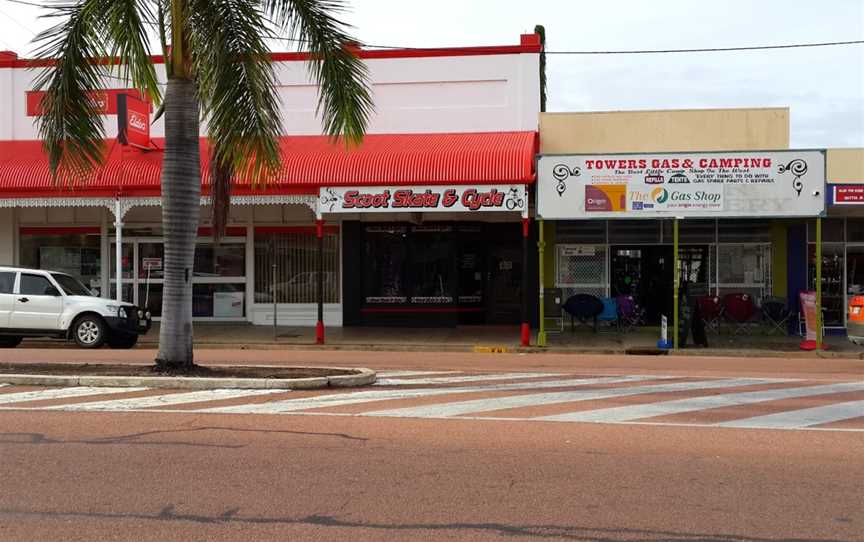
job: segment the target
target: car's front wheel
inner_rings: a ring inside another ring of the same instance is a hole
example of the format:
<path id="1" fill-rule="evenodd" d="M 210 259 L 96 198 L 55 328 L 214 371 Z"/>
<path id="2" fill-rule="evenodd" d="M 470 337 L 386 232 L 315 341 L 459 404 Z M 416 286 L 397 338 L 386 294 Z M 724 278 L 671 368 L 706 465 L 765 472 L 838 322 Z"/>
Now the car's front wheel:
<path id="1" fill-rule="evenodd" d="M 109 337 L 108 342 L 107 340 L 109 346 L 114 349 L 131 349 L 137 344 L 138 340 L 138 335 L 123 335 L 119 336 Z"/>
<path id="2" fill-rule="evenodd" d="M 22 337 L 6 336 L 2 336 L 4 337 L 0 337 L 0 348 L 14 348 L 18 346 L 22 341 Z"/>
<path id="3" fill-rule="evenodd" d="M 95 315 L 85 315 L 77 320 L 73 328 L 73 338 L 78 346 L 84 348 L 98 348 L 102 346 L 106 339 L 106 326 L 103 320 L 99 317 Z"/>

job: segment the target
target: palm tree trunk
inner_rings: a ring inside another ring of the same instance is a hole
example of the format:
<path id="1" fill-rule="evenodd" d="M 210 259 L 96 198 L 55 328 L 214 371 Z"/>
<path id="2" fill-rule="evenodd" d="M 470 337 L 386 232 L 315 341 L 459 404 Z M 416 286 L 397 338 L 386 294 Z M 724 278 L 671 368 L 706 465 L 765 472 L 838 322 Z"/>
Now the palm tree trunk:
<path id="1" fill-rule="evenodd" d="M 199 106 L 194 82 L 187 79 L 173 78 L 168 80 L 165 98 L 165 146 L 162 174 L 162 217 L 164 241 L 164 278 L 159 346 L 156 362 L 159 367 L 174 369 L 187 369 L 193 366 L 192 284 L 195 244 L 199 222 L 201 189 L 200 182 L 199 125 Z"/>

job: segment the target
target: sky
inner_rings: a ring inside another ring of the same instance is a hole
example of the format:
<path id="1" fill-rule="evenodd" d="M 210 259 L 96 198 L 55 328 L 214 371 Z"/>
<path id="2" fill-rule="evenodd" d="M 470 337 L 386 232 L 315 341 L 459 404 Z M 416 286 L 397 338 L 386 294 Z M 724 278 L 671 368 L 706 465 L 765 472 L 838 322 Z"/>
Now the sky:
<path id="1" fill-rule="evenodd" d="M 864 40 L 864 0 L 722 0 L 718 1 L 670 0 L 604 0 L 598 3 L 581 0 L 353 0 L 343 19 L 354 26 L 354 34 L 364 43 L 389 46 L 434 47 L 517 44 L 521 33 L 531 33 L 536 23 L 545 25 L 548 51 L 599 51 L 725 47 Z M 864 44 L 803 49 L 649 55 L 548 55 L 549 111 L 589 111 L 742 107 L 790 107 L 792 148 L 864 147 Z M 41 9 L 0 0 L 0 47 L 28 56 L 32 36 L 47 25 L 38 18 Z"/>

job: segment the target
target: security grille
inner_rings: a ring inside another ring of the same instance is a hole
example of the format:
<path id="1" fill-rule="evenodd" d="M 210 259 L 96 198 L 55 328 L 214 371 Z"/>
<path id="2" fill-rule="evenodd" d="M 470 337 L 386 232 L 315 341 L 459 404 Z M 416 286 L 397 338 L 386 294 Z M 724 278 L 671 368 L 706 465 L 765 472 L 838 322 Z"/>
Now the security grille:
<path id="1" fill-rule="evenodd" d="M 605 296 L 608 287 L 607 250 L 607 245 L 584 245 L 566 244 L 557 246 L 556 287 L 562 288 L 565 293 L 565 298 L 576 293 L 588 293 L 599 296 Z"/>

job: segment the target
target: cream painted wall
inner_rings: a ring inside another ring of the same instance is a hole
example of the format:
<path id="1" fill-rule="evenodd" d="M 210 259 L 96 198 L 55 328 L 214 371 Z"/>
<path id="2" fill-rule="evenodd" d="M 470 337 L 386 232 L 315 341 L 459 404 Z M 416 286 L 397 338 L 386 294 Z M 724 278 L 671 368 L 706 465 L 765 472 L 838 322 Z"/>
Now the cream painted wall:
<path id="1" fill-rule="evenodd" d="M 15 264 L 15 221 L 14 210 L 10 209 L 0 209 L 0 265 L 5 265 L 10 266 Z"/>
<path id="2" fill-rule="evenodd" d="M 846 148 L 842 149 L 827 149 L 827 181 L 830 183 L 864 183 L 864 148 Z"/>
<path id="3" fill-rule="evenodd" d="M 727 109 L 551 113 L 540 113 L 540 152 L 544 154 L 573 153 L 651 152 L 788 149 L 789 143 L 789 108 L 759 108 L 755 109 Z"/>

